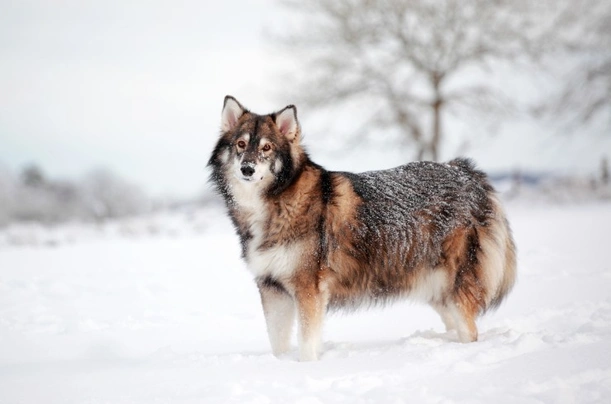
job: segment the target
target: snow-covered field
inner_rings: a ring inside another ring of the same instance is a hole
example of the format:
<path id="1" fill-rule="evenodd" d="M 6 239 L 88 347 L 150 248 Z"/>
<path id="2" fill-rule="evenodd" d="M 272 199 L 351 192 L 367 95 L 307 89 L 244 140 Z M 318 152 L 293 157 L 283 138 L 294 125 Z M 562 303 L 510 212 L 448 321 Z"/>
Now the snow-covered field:
<path id="1" fill-rule="evenodd" d="M 186 221 L 174 220 L 168 227 L 157 223 L 156 228 L 174 228 L 171 232 L 114 231 L 99 238 L 95 230 L 64 230 L 70 241 L 18 245 L 0 242 L 0 404 L 33 403 L 301 403 L 611 403 L 611 266 L 608 256 L 610 248 L 611 204 L 592 204 L 576 206 L 530 206 L 514 204 L 507 207 L 519 249 L 519 281 L 503 307 L 480 320 L 480 342 L 469 344 L 457 344 L 455 335 L 444 333 L 441 321 L 430 308 L 403 303 L 385 309 L 330 316 L 325 326 L 324 351 L 319 362 L 298 363 L 295 352 L 281 359 L 271 356 L 257 290 L 239 257 L 238 241 L 222 211 L 206 211 L 197 231 L 180 231 Z"/>

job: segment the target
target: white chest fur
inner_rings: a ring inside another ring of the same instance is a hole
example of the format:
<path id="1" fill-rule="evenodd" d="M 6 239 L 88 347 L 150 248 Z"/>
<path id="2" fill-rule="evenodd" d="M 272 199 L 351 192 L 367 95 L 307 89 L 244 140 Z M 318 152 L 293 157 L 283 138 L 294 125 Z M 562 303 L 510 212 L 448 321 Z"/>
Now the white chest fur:
<path id="1" fill-rule="evenodd" d="M 300 243 L 294 243 L 274 246 L 270 248 L 263 250 L 258 249 L 253 239 L 248 247 L 246 259 L 250 270 L 257 276 L 271 275 L 276 278 L 282 278 L 291 275 L 297 268 L 302 257 L 302 249 Z"/>
<path id="2" fill-rule="evenodd" d="M 251 235 L 246 248 L 246 260 L 250 271 L 257 277 L 269 275 L 278 278 L 289 276 L 295 271 L 302 257 L 302 246 L 300 242 L 276 245 L 262 249 L 261 247 L 265 240 L 269 217 L 266 205 L 260 196 L 256 184 L 246 183 L 238 180 L 232 181 L 231 188 L 232 195 L 239 211 L 240 220 L 244 221 Z"/>

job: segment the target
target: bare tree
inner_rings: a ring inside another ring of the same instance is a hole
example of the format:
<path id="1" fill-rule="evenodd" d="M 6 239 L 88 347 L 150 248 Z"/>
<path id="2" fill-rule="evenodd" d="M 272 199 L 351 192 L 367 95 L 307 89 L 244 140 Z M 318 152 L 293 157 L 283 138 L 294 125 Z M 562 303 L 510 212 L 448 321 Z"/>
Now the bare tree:
<path id="1" fill-rule="evenodd" d="M 525 55 L 536 55 L 543 50 L 539 40 L 548 23 L 542 16 L 554 1 L 498 0 L 315 0 L 304 2 L 296 0 L 284 0 L 284 5 L 303 14 L 303 28 L 290 35 L 283 34 L 285 43 L 294 50 L 307 53 L 301 59 L 307 61 L 307 77 L 297 91 L 309 105 L 318 106 L 348 102 L 365 98 L 372 107 L 368 121 L 378 126 L 396 128 L 417 148 L 416 158 L 437 160 L 444 133 L 443 124 L 445 114 L 454 106 L 474 106 L 488 110 L 499 104 L 501 97 L 490 85 L 478 79 L 492 63 L 499 60 L 514 61 Z M 465 72 L 470 78 L 462 81 Z"/>
<path id="2" fill-rule="evenodd" d="M 557 95 L 544 103 L 544 108 L 556 115 L 566 117 L 578 125 L 589 122 L 599 116 L 606 116 L 608 122 L 606 134 L 611 134 L 608 129 L 611 129 L 611 2 L 607 0 L 582 0 L 578 2 L 565 0 L 562 12 L 557 20 L 553 30 L 556 34 L 551 40 L 554 44 L 556 51 L 553 55 L 553 60 L 564 59 L 570 67 L 569 72 L 564 72 L 562 79 L 563 85 Z"/>

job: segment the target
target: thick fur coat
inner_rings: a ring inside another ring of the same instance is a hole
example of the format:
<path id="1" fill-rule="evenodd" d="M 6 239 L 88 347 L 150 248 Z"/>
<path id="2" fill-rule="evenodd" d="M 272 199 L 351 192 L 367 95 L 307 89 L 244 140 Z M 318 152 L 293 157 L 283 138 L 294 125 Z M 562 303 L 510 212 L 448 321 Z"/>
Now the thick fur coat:
<path id="1" fill-rule="evenodd" d="M 475 168 L 469 160 L 457 159 L 445 164 L 426 162 L 410 163 L 393 169 L 361 173 L 331 172 L 312 162 L 301 144 L 301 131 L 294 106 L 289 106 L 275 113 L 263 115 L 251 113 L 232 97 L 227 96 L 223 106 L 220 137 L 209 161 L 212 182 L 223 197 L 241 242 L 243 256 L 258 285 L 273 353 L 278 355 L 289 351 L 293 324 L 297 318 L 300 360 L 314 360 L 318 358 L 323 318 L 328 309 L 355 309 L 363 306 L 383 304 L 402 298 L 411 298 L 430 304 L 439 314 L 448 330 L 456 330 L 461 342 L 477 341 L 476 316 L 499 305 L 513 286 L 516 275 L 516 254 L 511 232 L 503 210 L 485 174 Z"/>

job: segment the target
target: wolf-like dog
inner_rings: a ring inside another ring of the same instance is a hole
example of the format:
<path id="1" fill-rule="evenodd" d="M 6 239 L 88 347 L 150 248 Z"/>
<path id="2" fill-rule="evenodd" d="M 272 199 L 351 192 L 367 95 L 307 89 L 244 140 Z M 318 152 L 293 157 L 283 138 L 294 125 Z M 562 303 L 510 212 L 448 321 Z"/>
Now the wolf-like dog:
<path id="1" fill-rule="evenodd" d="M 402 298 L 412 298 L 430 304 L 439 314 L 447 330 L 456 330 L 460 342 L 476 342 L 478 335 L 475 318 L 501 303 L 513 286 L 516 276 L 516 250 L 507 219 L 493 188 L 485 175 L 466 159 L 456 159 L 444 164 L 431 162 L 415 162 L 387 170 L 356 173 L 328 171 L 311 160 L 301 143 L 302 136 L 295 106 L 290 105 L 275 113 L 259 115 L 247 110 L 234 97 L 226 96 L 222 110 L 221 134 L 210 159 L 211 179 L 222 196 L 241 242 L 242 255 L 259 289 L 272 351 L 277 356 L 289 351 L 293 324 L 297 318 L 300 361 L 317 360 L 319 353 L 323 318 L 327 310 L 385 304 Z"/>

